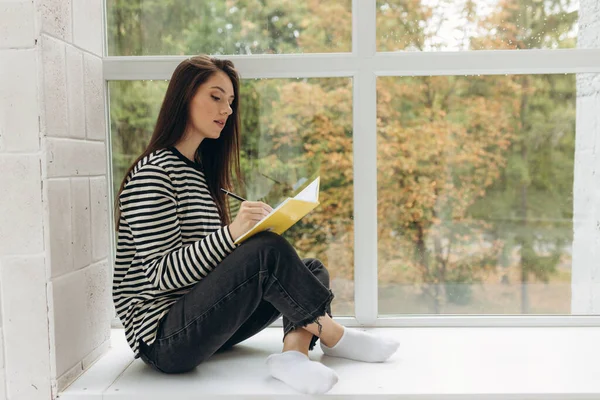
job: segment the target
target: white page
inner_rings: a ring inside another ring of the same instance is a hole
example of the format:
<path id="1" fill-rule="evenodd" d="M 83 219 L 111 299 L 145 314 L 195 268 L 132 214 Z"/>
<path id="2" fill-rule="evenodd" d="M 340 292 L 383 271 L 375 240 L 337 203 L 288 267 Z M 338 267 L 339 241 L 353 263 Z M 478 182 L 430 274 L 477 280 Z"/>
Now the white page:
<path id="1" fill-rule="evenodd" d="M 319 189 L 320 177 L 318 177 L 312 182 L 304 189 L 294 197 L 294 199 L 306 201 L 311 202 L 318 202 Z"/>

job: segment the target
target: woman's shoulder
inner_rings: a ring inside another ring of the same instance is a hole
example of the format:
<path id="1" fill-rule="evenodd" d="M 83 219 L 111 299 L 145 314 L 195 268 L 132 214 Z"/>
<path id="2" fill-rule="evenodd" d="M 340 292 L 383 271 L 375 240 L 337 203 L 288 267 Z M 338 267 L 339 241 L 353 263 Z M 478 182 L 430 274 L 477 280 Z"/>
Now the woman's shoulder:
<path id="1" fill-rule="evenodd" d="M 140 175 L 154 174 L 167 176 L 167 166 L 170 158 L 172 158 L 172 154 L 166 149 L 159 149 L 140 159 L 132 169 L 127 180 L 130 180 Z"/>
<path id="2" fill-rule="evenodd" d="M 128 176 L 122 191 L 120 192 L 119 197 L 121 202 L 131 203 L 137 201 L 136 199 L 146 199 L 149 192 L 169 197 L 175 199 L 175 188 L 171 178 L 164 165 L 165 154 L 164 150 L 158 150 L 141 158 L 134 166 Z"/>

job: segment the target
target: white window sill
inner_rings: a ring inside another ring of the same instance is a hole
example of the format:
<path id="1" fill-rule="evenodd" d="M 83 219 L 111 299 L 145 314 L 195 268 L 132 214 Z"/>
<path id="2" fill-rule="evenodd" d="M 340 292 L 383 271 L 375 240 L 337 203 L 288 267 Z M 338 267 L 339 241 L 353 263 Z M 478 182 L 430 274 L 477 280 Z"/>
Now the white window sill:
<path id="1" fill-rule="evenodd" d="M 396 337 L 402 343 L 399 350 L 388 362 L 376 364 L 362 363 L 324 356 L 317 344 L 310 357 L 336 370 L 341 380 L 325 397 L 366 399 L 372 396 L 377 398 L 462 399 L 527 399 L 540 398 L 567 399 L 600 399 L 600 328 L 591 327 L 527 328 L 504 328 L 384 328 L 368 329 L 382 335 Z M 192 372 L 180 375 L 164 375 L 149 368 L 139 359 L 134 361 L 121 329 L 113 329 L 111 350 L 59 396 L 61 400 L 107 399 L 116 400 L 175 400 L 239 398 L 274 399 L 299 395 L 284 384 L 268 376 L 265 360 L 269 354 L 281 351 L 281 327 L 267 329 L 229 351 L 215 356 Z"/>

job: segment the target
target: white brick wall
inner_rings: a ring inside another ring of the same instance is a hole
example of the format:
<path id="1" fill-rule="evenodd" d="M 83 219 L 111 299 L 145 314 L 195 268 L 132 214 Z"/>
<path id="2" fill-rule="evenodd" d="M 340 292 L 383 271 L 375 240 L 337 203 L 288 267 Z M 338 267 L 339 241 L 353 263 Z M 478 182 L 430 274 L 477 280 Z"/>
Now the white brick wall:
<path id="1" fill-rule="evenodd" d="M 0 14 L 2 23 L 0 25 L 0 49 L 23 48 L 33 47 L 35 38 L 33 13 L 34 9 L 33 2 L 24 0 L 18 1 L 8 1 L 0 2 Z"/>
<path id="2" fill-rule="evenodd" d="M 9 399 L 49 399 L 51 392 L 50 360 L 49 351 L 47 306 L 46 289 L 47 280 L 44 254 L 36 256 L 28 256 L 9 258 L 4 258 L 1 273 L 2 284 L 4 336 L 7 392 Z"/>
<path id="3" fill-rule="evenodd" d="M 1 0 L 0 5 L 0 172 L 0 310 L 0 400 L 48 400 L 90 366 L 107 349 L 110 332 L 111 307 L 107 194 L 105 109 L 101 58 L 103 45 L 102 0 Z"/>
<path id="4" fill-rule="evenodd" d="M 103 84 L 102 61 L 97 57 L 84 54 L 84 62 L 85 114 L 87 122 L 87 138 L 91 140 L 97 140 L 104 141 L 106 136 L 106 117 L 104 112 L 105 106 Z"/>
<path id="5" fill-rule="evenodd" d="M 105 306 L 110 298 L 110 287 L 108 262 L 104 260 L 73 273 L 65 274 L 52 280 L 51 287 L 53 297 L 54 311 L 56 353 L 62 355 L 56 358 L 57 375 L 60 377 L 66 373 L 77 376 L 83 371 L 83 362 L 87 355 L 108 341 L 110 336 L 110 330 L 105 328 L 110 325 L 110 309 Z M 73 318 L 76 314 L 79 318 Z"/>
<path id="6" fill-rule="evenodd" d="M 106 148 L 104 142 L 95 142 L 84 140 L 46 138 L 42 142 L 42 146 L 45 150 L 44 157 L 44 161 L 42 166 L 44 178 L 55 178 L 75 176 L 91 176 L 104 175 L 106 168 Z"/>
<path id="7" fill-rule="evenodd" d="M 583 48 L 598 48 L 600 44 L 600 31 L 599 27 L 600 21 L 598 18 L 600 15 L 600 3 L 596 0 L 580 0 L 579 26 L 578 39 L 578 47 Z"/>
<path id="8" fill-rule="evenodd" d="M 72 196 L 71 184 L 70 179 L 55 179 L 48 182 L 46 203 L 49 210 L 63 210 L 60 212 L 49 212 L 48 234 L 50 239 L 49 247 L 51 271 L 51 278 L 73 271 L 73 249 L 72 208 L 71 200 Z"/>
<path id="9" fill-rule="evenodd" d="M 36 78 L 38 74 L 34 7 L 32 1 L 0 1 L 0 211 L 0 296 L 2 305 L 0 319 L 0 399 L 26 399 L 49 398 L 50 390 L 47 314 L 47 304 L 45 294 L 46 274 L 44 248 L 42 193 L 41 189 L 38 96 L 39 92 Z M 30 318 L 32 323 L 24 322 L 25 317 Z M 29 339 L 29 347 L 24 346 Z"/>
<path id="10" fill-rule="evenodd" d="M 103 44 L 103 23 L 102 18 L 103 0 L 71 0 L 73 4 L 73 28 L 74 42 L 77 46 L 86 50 L 94 54 L 102 54 Z"/>
<path id="11" fill-rule="evenodd" d="M 66 81 L 66 66 L 65 43 L 61 41 L 48 36 L 42 35 L 41 40 L 41 52 L 43 67 L 43 76 L 42 91 L 43 95 L 42 132 L 43 136 L 62 137 L 68 136 L 68 115 Z"/>
<path id="12" fill-rule="evenodd" d="M 29 152 L 34 153 L 39 151 L 39 123 L 38 118 L 39 114 L 37 100 L 38 92 L 36 79 L 31 79 L 37 75 L 36 58 L 36 49 L 0 50 L 2 55 L 0 59 L 0 152 Z M 1 8 L 4 3 L 0 3 Z"/>
<path id="13" fill-rule="evenodd" d="M 598 200 L 600 194 L 600 74 L 578 74 L 577 79 L 577 109 L 574 184 L 574 232 L 572 288 L 572 314 L 598 314 L 600 310 L 600 265 L 598 261 L 600 254 L 600 204 Z M 600 4 L 595 0 L 580 0 L 578 44 L 579 48 L 600 48 Z"/>
<path id="14" fill-rule="evenodd" d="M 0 209 L 10 211 L 0 214 L 0 255 L 22 255 L 39 254 L 44 251 L 43 240 L 43 230 L 41 194 L 41 186 L 39 158 L 36 154 L 15 154 L 5 153 L 0 155 L 0 180 Z"/>
<path id="15" fill-rule="evenodd" d="M 72 138 L 84 139 L 86 135 L 86 118 L 85 101 L 81 101 L 84 97 L 83 57 L 82 52 L 72 46 L 66 46 L 66 74 L 68 78 L 67 82 L 68 126 L 68 136 Z"/>
<path id="16" fill-rule="evenodd" d="M 109 257 L 109 236 L 107 233 L 109 229 L 109 222 L 107 182 L 106 177 L 102 177 L 90 178 L 90 192 L 91 214 L 92 244 L 92 261 L 95 262 Z"/>
<path id="17" fill-rule="evenodd" d="M 48 220 L 47 244 L 50 255 L 48 296 L 53 312 L 51 337 L 54 345 L 53 374 L 59 390 L 66 386 L 107 349 L 110 331 L 111 306 L 108 255 L 108 210 L 106 204 L 107 193 L 106 126 L 101 54 L 102 50 L 102 2 L 95 0 L 85 4 L 75 0 L 63 1 L 45 1 L 47 9 L 41 9 L 42 19 L 51 30 L 47 36 L 42 26 L 42 55 L 44 62 L 44 116 L 42 125 L 41 156 L 42 179 L 47 182 Z M 65 18 L 65 26 L 57 26 L 49 22 L 51 16 Z"/>
<path id="18" fill-rule="evenodd" d="M 37 0 L 36 3 L 39 20 L 40 20 L 41 30 L 44 34 L 49 35 L 67 42 L 72 43 L 72 25 L 71 11 L 72 9 L 71 0 Z"/>

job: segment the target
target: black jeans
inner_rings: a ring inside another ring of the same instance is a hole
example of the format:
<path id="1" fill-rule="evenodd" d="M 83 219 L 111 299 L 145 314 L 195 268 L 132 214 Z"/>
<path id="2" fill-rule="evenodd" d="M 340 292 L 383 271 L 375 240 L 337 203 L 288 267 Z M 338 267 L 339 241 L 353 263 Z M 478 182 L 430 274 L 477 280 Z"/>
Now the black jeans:
<path id="1" fill-rule="evenodd" d="M 330 305 L 334 296 L 329 287 L 329 274 L 321 262 L 315 259 L 300 259 L 294 248 L 282 236 L 269 232 L 262 232 L 249 239 L 231 253 L 205 278 L 200 281 L 174 304 L 160 322 L 156 340 L 149 346 L 140 340 L 140 359 L 164 373 L 181 373 L 191 370 L 217 352 L 231 347 L 263 330 L 283 314 L 284 337 L 294 329 L 315 322 L 320 326 L 317 318 L 327 313 L 331 317 Z M 313 335 L 309 350 L 313 349 L 318 337 Z"/>

